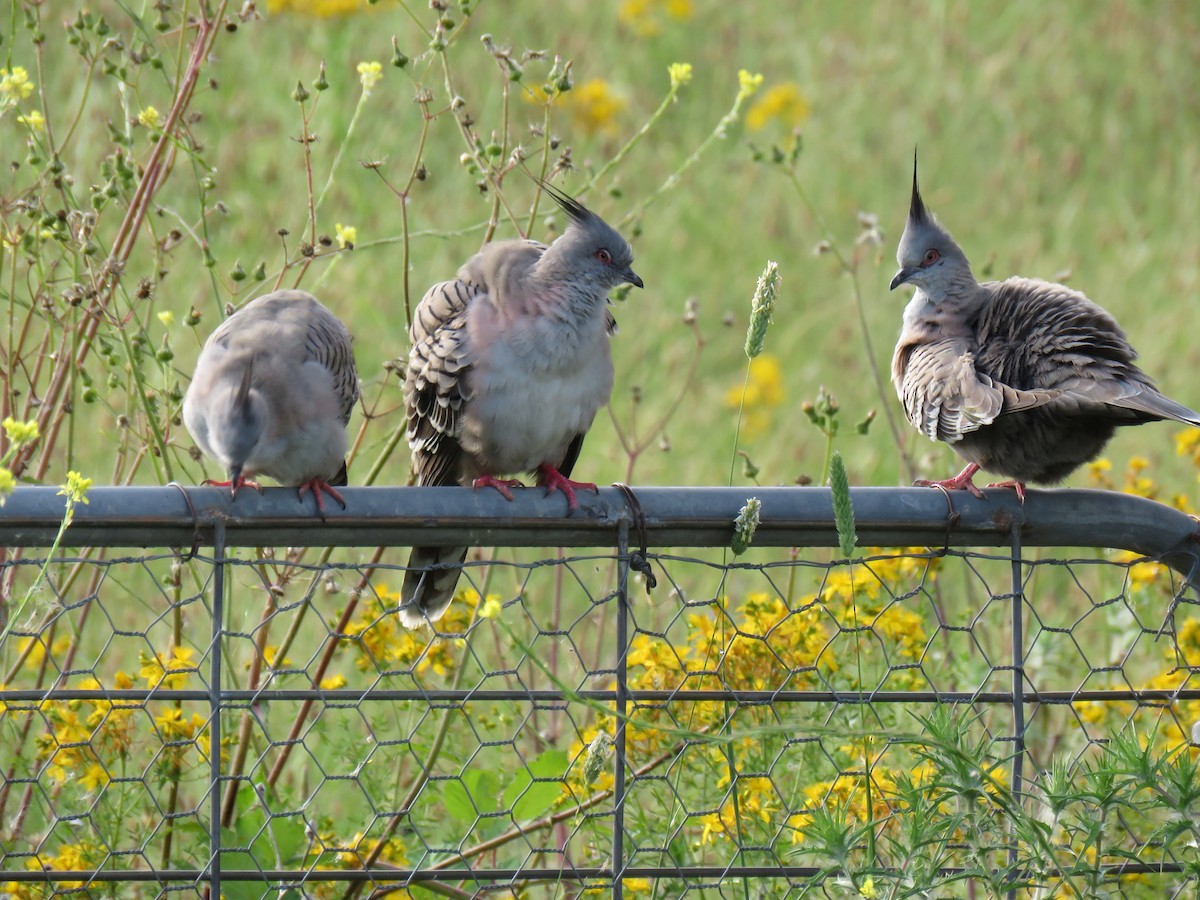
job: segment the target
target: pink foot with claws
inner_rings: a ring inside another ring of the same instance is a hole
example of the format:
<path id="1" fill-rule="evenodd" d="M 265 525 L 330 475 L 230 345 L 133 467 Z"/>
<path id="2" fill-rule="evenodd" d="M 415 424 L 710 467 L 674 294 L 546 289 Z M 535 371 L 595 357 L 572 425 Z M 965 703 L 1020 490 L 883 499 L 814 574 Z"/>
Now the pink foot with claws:
<path id="1" fill-rule="evenodd" d="M 977 464 L 970 463 L 960 473 L 952 478 L 940 481 L 920 479 L 913 482 L 914 486 L 934 487 L 946 490 L 967 490 L 978 499 L 985 499 L 983 493 L 973 482 L 973 477 L 980 468 Z"/>
<path id="2" fill-rule="evenodd" d="M 598 493 L 597 485 L 593 483 L 573 481 L 560 473 L 553 465 L 543 464 L 538 467 L 538 483 L 547 488 L 547 495 L 551 494 L 558 490 L 562 490 L 567 499 L 569 512 L 577 509 L 579 504 L 576 495 L 576 490 L 588 490 Z"/>
<path id="3" fill-rule="evenodd" d="M 1014 489 L 1017 495 L 1020 504 L 1024 504 L 1026 496 L 1026 486 L 1024 482 L 1010 480 L 1001 482 L 991 483 L 987 487 L 1005 488 L 1005 487 Z"/>
<path id="4" fill-rule="evenodd" d="M 342 508 L 347 508 L 343 497 L 337 490 L 321 479 L 315 478 L 298 486 L 299 498 L 303 500 L 304 495 L 309 492 L 313 493 L 320 515 L 324 515 L 325 509 L 322 497 L 322 492 L 327 494 L 338 501 Z"/>
<path id="5" fill-rule="evenodd" d="M 261 494 L 263 490 L 262 486 L 257 482 L 238 474 L 234 479 L 223 481 L 219 481 L 208 479 L 201 482 L 202 485 L 220 487 L 229 487 L 231 496 L 235 500 L 238 490 L 244 487 L 248 487 L 258 491 Z"/>
<path id="6" fill-rule="evenodd" d="M 484 475 L 477 478 L 472 481 L 472 488 L 477 489 L 484 487 L 491 487 L 497 490 L 506 499 L 511 502 L 514 498 L 510 488 L 520 488 L 525 486 L 520 480 L 514 479 L 498 479 L 490 475 Z"/>

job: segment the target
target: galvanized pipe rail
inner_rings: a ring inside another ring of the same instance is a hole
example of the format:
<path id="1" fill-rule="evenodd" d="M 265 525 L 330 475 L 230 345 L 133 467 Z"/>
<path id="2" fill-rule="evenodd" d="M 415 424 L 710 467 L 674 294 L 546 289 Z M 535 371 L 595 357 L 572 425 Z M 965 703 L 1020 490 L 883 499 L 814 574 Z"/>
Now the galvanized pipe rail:
<path id="1" fill-rule="evenodd" d="M 224 488 L 166 487 L 92 487 L 59 545 L 63 547 L 180 547 L 213 546 L 215 523 L 224 523 L 226 547 L 447 545 L 553 547 L 612 547 L 622 524 L 631 529 L 631 541 L 640 539 L 635 514 L 623 492 L 603 487 L 597 494 L 580 492 L 580 508 L 569 516 L 561 495 L 544 496 L 540 489 L 518 490 L 512 503 L 490 489 L 381 487 L 343 489 L 346 509 L 330 501 L 321 521 L 310 498 L 300 501 L 294 489 L 242 490 L 234 500 Z M 1129 495 L 1090 490 L 1034 490 L 1022 506 L 1011 489 L 993 489 L 981 501 L 965 493 L 921 488 L 862 487 L 851 489 L 860 546 L 996 547 L 1009 545 L 1015 533 L 1023 547 L 1098 547 L 1127 550 L 1163 560 L 1188 577 L 1200 561 L 1200 522 L 1168 506 Z M 715 547 L 729 544 L 734 519 L 749 495 L 762 501 L 762 520 L 753 542 L 760 546 L 838 546 L 829 488 L 638 487 L 634 490 L 644 522 L 644 536 L 651 547 Z M 54 487 L 19 487 L 0 510 L 0 547 L 48 547 L 55 542 L 65 503 Z"/>

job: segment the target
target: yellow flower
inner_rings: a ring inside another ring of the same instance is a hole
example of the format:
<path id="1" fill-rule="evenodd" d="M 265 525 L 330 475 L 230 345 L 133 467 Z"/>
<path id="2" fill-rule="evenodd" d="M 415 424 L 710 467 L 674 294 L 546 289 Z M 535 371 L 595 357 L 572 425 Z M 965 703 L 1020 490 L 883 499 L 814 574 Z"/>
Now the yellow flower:
<path id="1" fill-rule="evenodd" d="M 687 84 L 692 80 L 693 69 L 690 63 L 678 63 L 672 63 L 669 67 L 669 72 L 671 87 L 675 89 Z"/>
<path id="2" fill-rule="evenodd" d="M 268 667 L 275 668 L 290 666 L 292 662 L 288 656 L 277 660 L 278 652 L 278 647 L 273 645 L 264 646 L 264 657 Z"/>
<path id="3" fill-rule="evenodd" d="M 693 0 L 623 0 L 618 11 L 618 19 L 622 25 L 628 27 L 641 37 L 652 37 L 660 33 L 668 20 L 685 21 L 694 15 Z"/>
<path id="4" fill-rule="evenodd" d="M 357 241 L 357 229 L 353 226 L 343 226 L 340 222 L 335 225 L 336 236 L 339 246 L 343 249 L 352 249 Z"/>
<path id="5" fill-rule="evenodd" d="M 1176 433 L 1174 437 L 1177 456 L 1191 456 L 1195 460 L 1200 450 L 1200 428 L 1189 428 Z"/>
<path id="6" fill-rule="evenodd" d="M 138 123 L 145 127 L 153 129 L 159 127 L 161 118 L 159 111 L 153 106 L 148 106 L 139 111 L 137 118 Z"/>
<path id="7" fill-rule="evenodd" d="M 14 104 L 18 101 L 27 98 L 34 91 L 34 84 L 29 80 L 27 70 L 20 66 L 16 66 L 10 71 L 5 68 L 0 68 L 0 102 L 4 105 Z"/>
<path id="8" fill-rule="evenodd" d="M 2 424 L 8 440 L 14 444 L 19 445 L 30 443 L 38 439 L 39 431 L 36 421 L 19 422 L 10 417 L 6 417 Z"/>
<path id="9" fill-rule="evenodd" d="M 1122 551 L 1114 555 L 1114 560 L 1122 564 L 1129 565 L 1129 580 L 1132 587 L 1136 590 L 1141 590 L 1157 582 L 1168 571 L 1163 564 L 1147 559 L 1140 554 L 1129 551 Z M 1170 588 L 1169 581 L 1166 586 Z"/>
<path id="10" fill-rule="evenodd" d="M 1143 474 L 1150 466 L 1149 461 L 1142 456 L 1134 456 L 1129 461 L 1125 477 L 1125 481 L 1122 492 L 1150 499 L 1157 499 L 1158 486 L 1153 479 Z"/>
<path id="11" fill-rule="evenodd" d="M 810 112 L 810 103 L 793 81 L 771 86 L 753 103 L 746 116 L 746 124 L 749 129 L 755 131 L 761 130 L 773 122 L 778 122 L 786 128 L 791 129 L 799 126 L 806 120 Z"/>
<path id="12" fill-rule="evenodd" d="M 382 78 L 382 64 L 376 61 L 365 62 L 358 63 L 357 68 L 364 96 L 369 95 L 374 87 Z"/>
<path id="13" fill-rule="evenodd" d="M 16 485 L 16 480 L 12 472 L 7 467 L 0 467 L 0 506 L 3 506 L 6 496 L 12 493 Z"/>
<path id="14" fill-rule="evenodd" d="M 782 368 L 778 357 L 768 353 L 763 353 L 750 360 L 747 374 L 741 386 L 732 386 L 725 393 L 725 405 L 731 409 L 743 411 L 743 430 L 749 438 L 761 433 L 771 424 L 774 409 L 779 406 L 784 398 Z"/>
<path id="15" fill-rule="evenodd" d="M 797 813 L 790 816 L 787 820 L 787 826 L 792 829 L 791 842 L 793 844 L 803 843 L 805 839 L 804 834 L 804 829 L 812 822 L 812 816 L 808 813 Z"/>
<path id="16" fill-rule="evenodd" d="M 17 122 L 36 132 L 45 132 L 45 120 L 40 111 L 34 110 L 26 114 L 17 117 Z"/>
<path id="17" fill-rule="evenodd" d="M 72 470 L 68 472 L 66 484 L 62 485 L 57 495 L 68 497 L 69 503 L 81 503 L 88 504 L 86 493 L 93 483 L 92 479 L 83 477 L 80 473 Z"/>
<path id="18" fill-rule="evenodd" d="M 869 900 L 874 900 L 879 896 L 874 882 L 873 877 L 868 877 L 862 884 L 859 890 L 860 896 Z"/>
<path id="19" fill-rule="evenodd" d="M 342 675 L 338 674 L 324 678 L 320 681 L 319 686 L 321 690 L 335 690 L 344 687 L 347 683 L 347 679 Z"/>
<path id="20" fill-rule="evenodd" d="M 182 710 L 174 707 L 170 707 L 154 718 L 155 725 L 164 741 L 171 741 L 187 735 L 187 724 L 183 718 Z"/>
<path id="21" fill-rule="evenodd" d="M 1089 483 L 1095 486 L 1112 488 L 1112 481 L 1111 476 L 1107 473 L 1111 472 L 1112 466 L 1111 462 L 1106 458 L 1101 457 L 1087 464 L 1087 467 Z M 1200 434 L 1200 429 L 1196 429 L 1197 433 Z"/>
<path id="22" fill-rule="evenodd" d="M 162 311 L 157 314 L 158 320 L 166 327 L 168 328 L 174 324 L 174 314 L 170 311 Z"/>
<path id="23" fill-rule="evenodd" d="M 92 791 L 101 789 L 106 786 L 111 780 L 106 769 L 98 763 L 93 763 L 84 774 L 80 780 L 81 784 L 85 790 Z"/>
<path id="24" fill-rule="evenodd" d="M 58 722 L 54 732 L 55 741 L 60 745 L 81 744 L 86 743 L 92 735 L 84 723 L 80 722 L 76 712 L 68 710 L 66 711 L 56 711 Z"/>
<path id="25" fill-rule="evenodd" d="M 372 10 L 371 0 L 267 0 L 267 10 L 272 13 L 283 12 L 291 12 L 323 18 L 353 14 Z"/>
<path id="26" fill-rule="evenodd" d="M 615 94 L 608 82 L 602 79 L 591 79 L 574 89 L 566 98 L 570 115 L 577 126 L 584 131 L 590 133 L 602 132 L 608 134 L 616 131 L 616 118 L 625 105 L 625 101 Z"/>
<path id="27" fill-rule="evenodd" d="M 483 605 L 478 608 L 478 616 L 481 618 L 491 618 L 499 616 L 502 610 L 502 605 L 497 595 L 488 595 Z"/>
<path id="28" fill-rule="evenodd" d="M 744 68 L 738 71 L 739 90 L 737 98 L 737 102 L 741 102 L 756 93 L 761 86 L 765 77 L 761 74 L 753 74 Z"/>
<path id="29" fill-rule="evenodd" d="M 1080 721 L 1086 724 L 1100 724 L 1104 722 L 1109 712 L 1107 704 L 1093 701 L 1077 701 L 1071 705 Z"/>
<path id="30" fill-rule="evenodd" d="M 169 688 L 181 688 L 185 686 L 188 675 L 197 670 L 193 660 L 195 653 L 191 648 L 173 647 L 169 659 L 164 662 L 159 654 L 149 657 L 143 657 L 139 676 L 146 680 L 148 687 L 153 688 L 161 684 Z"/>

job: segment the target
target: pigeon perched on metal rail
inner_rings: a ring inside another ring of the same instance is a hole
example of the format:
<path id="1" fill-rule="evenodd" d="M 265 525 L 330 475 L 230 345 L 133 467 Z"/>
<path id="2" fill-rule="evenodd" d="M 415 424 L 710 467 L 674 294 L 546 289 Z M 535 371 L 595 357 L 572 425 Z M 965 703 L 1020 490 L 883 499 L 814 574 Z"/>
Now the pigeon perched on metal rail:
<path id="1" fill-rule="evenodd" d="M 890 287 L 911 283 L 917 288 L 904 313 L 903 325 L 892 363 L 893 382 L 910 422 L 928 438 L 947 442 L 968 464 L 957 476 L 941 481 L 920 480 L 914 484 L 968 490 L 977 497 L 983 496 L 972 480 L 980 468 L 1009 479 L 989 486 L 1013 487 L 1023 502 L 1026 483 L 1057 483 L 1081 465 L 1096 458 L 1119 426 L 1169 419 L 1200 427 L 1200 414 L 1162 395 L 1134 362 L 1136 354 L 1114 317 L 1081 293 L 1059 284 L 1018 277 L 978 284 L 962 249 L 926 208 L 918 190 L 915 156 L 909 217 L 896 254 L 900 267 Z"/>
<path id="2" fill-rule="evenodd" d="M 184 423 L 201 450 L 227 470 L 229 481 L 204 483 L 230 487 L 233 497 L 243 485 L 261 489 L 252 477 L 264 474 L 287 486 L 299 486 L 301 498 L 311 490 L 322 513 L 324 509 L 322 491 L 345 505 L 335 487 L 346 485 L 346 428 L 359 393 L 350 335 L 344 325 L 310 294 L 297 290 L 281 290 L 255 299 L 225 320 L 205 342 L 183 405 Z"/>
<path id="3" fill-rule="evenodd" d="M 547 184 L 542 186 L 569 217 L 568 228 L 549 246 L 525 239 L 488 244 L 459 270 L 456 279 L 432 285 L 415 310 L 404 390 L 407 405 L 408 437 L 419 485 L 492 486 L 508 499 L 520 482 L 501 477 L 531 471 L 550 494 L 562 490 L 569 510 L 577 509 L 576 489 L 596 490 L 594 484 L 569 480 L 584 438 L 598 411 L 609 401 L 614 377 L 609 342 L 616 324 L 608 310 L 608 291 L 625 282 L 642 288 L 644 282 L 632 271 L 632 248 L 619 233 L 583 205 Z M 468 548 L 414 547 L 401 592 L 400 621 L 409 628 L 438 619 L 451 601 Z"/>

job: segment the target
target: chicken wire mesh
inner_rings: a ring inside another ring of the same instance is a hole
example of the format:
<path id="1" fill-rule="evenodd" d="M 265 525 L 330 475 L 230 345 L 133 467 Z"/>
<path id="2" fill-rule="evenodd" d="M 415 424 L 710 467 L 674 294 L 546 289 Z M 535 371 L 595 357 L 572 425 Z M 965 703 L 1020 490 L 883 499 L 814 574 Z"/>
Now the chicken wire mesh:
<path id="1" fill-rule="evenodd" d="M 502 896 L 912 896 L 937 883 L 937 896 L 1176 896 L 1196 889 L 1200 778 L 1191 779 L 1193 725 L 1200 717 L 1200 618 L 1192 588 L 1196 523 L 1170 509 L 1124 496 L 1078 491 L 1032 495 L 1025 508 L 997 493 L 986 502 L 906 489 L 854 492 L 860 546 L 850 561 L 822 547 L 836 543 L 828 491 L 762 490 L 763 524 L 747 554 L 724 551 L 744 495 L 734 490 L 606 492 L 569 520 L 528 491 L 513 504 L 463 491 L 347 491 L 348 512 L 310 518 L 286 490 L 231 503 L 215 490 L 179 491 L 158 493 L 98 492 L 51 554 L 36 550 L 58 533 L 48 492 L 17 491 L 0 521 L 6 552 L 0 577 L 9 625 L 0 650 L 0 896 L 195 896 L 208 897 Z M 432 629 L 404 630 L 393 616 L 411 542 L 488 545 L 472 553 L 450 610 Z M 196 543 L 194 550 L 114 553 L 111 545 Z M 872 545 L 904 534 L 900 550 Z"/>

